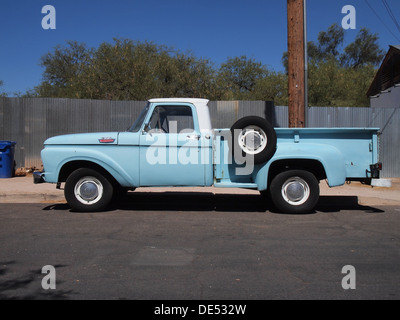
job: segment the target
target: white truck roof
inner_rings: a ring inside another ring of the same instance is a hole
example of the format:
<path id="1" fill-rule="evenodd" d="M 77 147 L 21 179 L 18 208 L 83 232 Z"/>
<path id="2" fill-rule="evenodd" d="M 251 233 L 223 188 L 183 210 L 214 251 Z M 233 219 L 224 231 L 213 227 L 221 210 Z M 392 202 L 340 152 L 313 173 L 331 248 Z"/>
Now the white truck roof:
<path id="1" fill-rule="evenodd" d="M 212 126 L 208 106 L 209 99 L 193 98 L 157 98 L 155 99 L 150 99 L 149 102 L 154 103 L 189 103 L 194 105 L 197 111 L 198 121 L 199 121 L 199 125 L 201 132 L 208 133 L 212 130 Z"/>
<path id="2" fill-rule="evenodd" d="M 156 102 L 154 103 L 164 102 L 168 103 L 173 102 L 181 102 L 186 103 L 184 102 L 195 104 L 199 103 L 200 104 L 206 104 L 210 101 L 208 99 L 194 98 L 157 98 L 153 99 L 150 99 L 149 102 Z"/>

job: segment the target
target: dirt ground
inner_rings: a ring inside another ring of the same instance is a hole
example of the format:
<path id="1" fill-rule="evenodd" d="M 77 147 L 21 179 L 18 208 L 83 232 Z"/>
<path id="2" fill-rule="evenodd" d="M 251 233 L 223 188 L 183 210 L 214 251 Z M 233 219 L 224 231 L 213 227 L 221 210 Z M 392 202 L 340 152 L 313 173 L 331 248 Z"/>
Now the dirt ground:
<path id="1" fill-rule="evenodd" d="M 400 178 L 391 178 L 392 185 L 390 188 L 382 187 L 373 187 L 356 182 L 339 187 L 329 188 L 325 182 L 321 182 L 321 195 L 346 195 L 351 196 L 353 195 L 358 197 L 359 203 L 361 205 L 400 205 Z"/>

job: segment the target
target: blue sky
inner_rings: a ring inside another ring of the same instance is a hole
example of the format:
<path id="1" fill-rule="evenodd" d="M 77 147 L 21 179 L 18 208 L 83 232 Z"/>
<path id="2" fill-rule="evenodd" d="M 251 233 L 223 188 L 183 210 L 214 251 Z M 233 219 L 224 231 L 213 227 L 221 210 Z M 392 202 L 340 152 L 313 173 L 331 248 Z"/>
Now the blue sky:
<path id="1" fill-rule="evenodd" d="M 15 91 L 23 93 L 41 82 L 43 70 L 39 65 L 41 56 L 50 51 L 58 44 L 63 44 L 70 39 L 85 43 L 89 46 L 97 46 L 102 42 L 111 42 L 114 37 L 145 41 L 171 46 L 184 52 L 190 51 L 196 56 L 210 59 L 217 66 L 228 58 L 243 55 L 256 59 L 277 72 L 283 69 L 281 61 L 282 53 L 287 50 L 287 31 L 286 0 L 136 0 L 0 0 L 0 79 L 5 83 L 0 89 L 12 96 Z M 307 40 L 316 40 L 319 32 L 325 30 L 333 23 L 341 24 L 343 18 L 342 7 L 346 5 L 353 5 L 356 9 L 357 29 L 346 31 L 346 43 L 352 42 L 361 27 L 367 27 L 372 33 L 378 33 L 381 47 L 386 51 L 391 44 L 400 44 L 400 33 L 389 16 L 381 0 L 307 0 Z M 56 10 L 56 30 L 44 30 L 40 24 L 44 15 L 41 11 L 44 5 L 53 5 Z M 396 17 L 400 21 L 400 0 L 386 0 Z M 383 21 L 378 19 L 373 11 L 367 6 L 368 2 Z"/>

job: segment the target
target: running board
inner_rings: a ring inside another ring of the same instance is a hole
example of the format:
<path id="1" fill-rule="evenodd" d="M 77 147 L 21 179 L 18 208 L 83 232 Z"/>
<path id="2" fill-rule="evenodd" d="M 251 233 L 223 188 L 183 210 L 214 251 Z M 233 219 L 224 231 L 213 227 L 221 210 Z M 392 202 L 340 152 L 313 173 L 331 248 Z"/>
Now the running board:
<path id="1" fill-rule="evenodd" d="M 214 185 L 214 187 L 219 188 L 240 188 L 253 189 L 257 189 L 258 187 L 256 183 L 246 183 L 228 182 L 215 182 Z"/>

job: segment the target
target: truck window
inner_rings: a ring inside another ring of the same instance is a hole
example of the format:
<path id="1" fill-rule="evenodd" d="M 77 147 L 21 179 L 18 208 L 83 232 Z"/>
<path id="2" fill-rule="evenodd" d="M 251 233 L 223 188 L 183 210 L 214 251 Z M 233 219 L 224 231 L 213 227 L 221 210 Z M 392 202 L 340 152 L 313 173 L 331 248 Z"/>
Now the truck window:
<path id="1" fill-rule="evenodd" d="M 169 133 L 194 132 L 194 126 L 192 110 L 189 106 L 157 106 L 154 110 L 149 123 L 151 129 L 157 132 Z"/>

